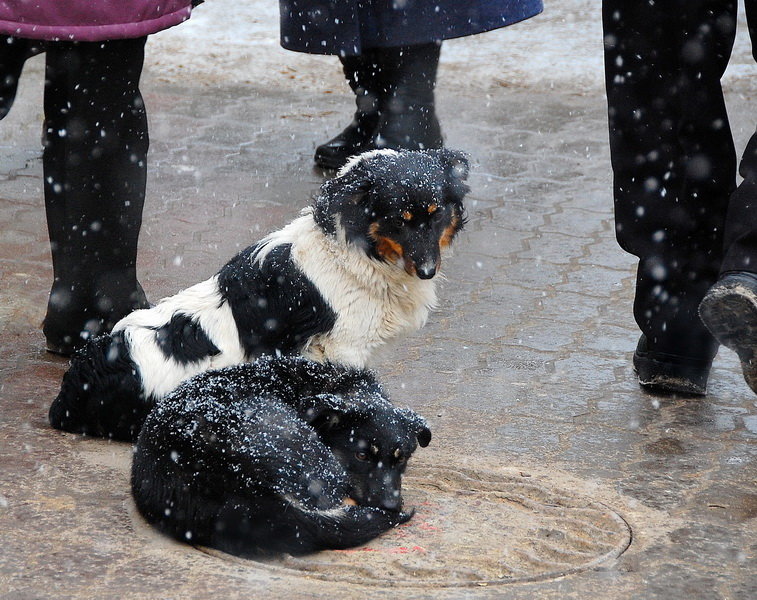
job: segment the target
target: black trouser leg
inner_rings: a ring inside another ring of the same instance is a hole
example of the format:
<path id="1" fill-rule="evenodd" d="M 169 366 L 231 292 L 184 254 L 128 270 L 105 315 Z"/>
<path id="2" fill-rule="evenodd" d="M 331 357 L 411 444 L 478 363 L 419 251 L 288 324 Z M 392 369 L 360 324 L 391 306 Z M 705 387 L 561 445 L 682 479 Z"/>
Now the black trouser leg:
<path id="1" fill-rule="evenodd" d="M 15 99 L 19 78 L 26 60 L 32 56 L 43 51 L 43 42 L 7 36 L 0 36 L 0 119 L 4 118 L 8 113 Z"/>
<path id="2" fill-rule="evenodd" d="M 725 229 L 725 254 L 720 272 L 741 271 L 757 273 L 757 133 L 754 133 L 743 154 L 739 169 L 740 174 L 744 179 L 732 196 L 729 205 Z M 757 62 L 757 0 L 746 0 L 746 11 L 754 57 Z"/>
<path id="3" fill-rule="evenodd" d="M 47 50 L 45 97 L 46 146 L 43 157 L 45 202 L 52 253 L 54 277 L 44 329 L 50 348 L 68 351 L 88 337 L 110 329 L 115 322 L 135 308 L 146 306 L 146 301 L 136 276 L 137 243 L 141 222 L 146 180 L 146 157 L 148 146 L 147 119 L 139 87 L 146 38 L 96 43 L 51 43 Z"/>
<path id="4" fill-rule="evenodd" d="M 441 130 L 436 116 L 434 94 L 441 44 L 430 43 L 419 45 L 373 49 L 383 80 L 383 92 L 381 116 L 374 141 L 375 147 L 402 148 L 408 149 L 437 148 L 443 145 Z"/>
<path id="5" fill-rule="evenodd" d="M 722 273 L 734 271 L 745 271 L 757 274 L 757 132 L 750 139 L 741 161 L 739 171 L 744 179 L 733 194 L 730 201 L 725 228 L 725 254 L 721 268 Z"/>
<path id="6" fill-rule="evenodd" d="M 617 238 L 622 248 L 639 257 L 634 315 L 652 350 L 705 359 L 715 354 L 717 344 L 698 318 L 697 306 L 710 285 L 717 279 L 723 257 L 723 234 L 729 197 L 735 187 L 735 154 L 720 82 L 731 52 L 735 33 L 736 3 L 732 0 L 685 0 L 630 3 L 619 0 L 604 0 L 605 60 Z"/>

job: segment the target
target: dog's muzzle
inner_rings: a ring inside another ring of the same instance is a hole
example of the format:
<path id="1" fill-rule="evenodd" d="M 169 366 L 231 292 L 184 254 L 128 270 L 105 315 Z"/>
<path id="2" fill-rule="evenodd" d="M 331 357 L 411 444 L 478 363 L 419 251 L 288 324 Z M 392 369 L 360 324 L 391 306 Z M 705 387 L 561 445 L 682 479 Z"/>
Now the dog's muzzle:
<path id="1" fill-rule="evenodd" d="M 416 273 L 419 278 L 425 280 L 433 278 L 437 272 L 437 268 L 435 263 L 427 263 L 416 267 Z"/>

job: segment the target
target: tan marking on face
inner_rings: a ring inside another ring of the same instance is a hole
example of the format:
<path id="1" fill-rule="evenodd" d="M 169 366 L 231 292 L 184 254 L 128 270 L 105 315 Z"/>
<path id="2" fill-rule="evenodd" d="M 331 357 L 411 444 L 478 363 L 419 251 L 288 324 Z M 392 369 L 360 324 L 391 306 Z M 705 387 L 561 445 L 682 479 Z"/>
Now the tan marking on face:
<path id="1" fill-rule="evenodd" d="M 352 506 L 357 506 L 357 502 L 353 499 L 349 497 L 347 497 L 343 500 L 343 504 L 345 505 Z"/>
<path id="2" fill-rule="evenodd" d="M 370 449 L 372 454 L 377 455 L 379 451 L 379 448 L 375 445 L 371 445 Z"/>
<path id="3" fill-rule="evenodd" d="M 450 245 L 458 229 L 459 222 L 459 218 L 455 215 L 452 219 L 450 224 L 444 230 L 440 238 L 439 242 L 440 248 L 444 249 Z"/>
<path id="4" fill-rule="evenodd" d="M 386 237 L 380 236 L 377 240 L 377 251 L 381 257 L 390 262 L 396 262 L 403 257 L 403 248 L 395 241 Z"/>
<path id="5" fill-rule="evenodd" d="M 389 262 L 396 262 L 404 256 L 404 252 L 402 246 L 392 239 L 382 235 L 379 232 L 380 227 L 379 223 L 375 222 L 369 226 L 369 236 L 376 242 L 376 250 L 381 258 Z"/>
<path id="6" fill-rule="evenodd" d="M 412 212 L 408 211 L 404 211 L 406 212 L 403 212 L 402 216 L 405 221 L 409 221 L 412 220 L 413 216 Z"/>
<path id="7" fill-rule="evenodd" d="M 427 210 L 428 212 L 428 214 L 433 214 L 438 210 L 438 206 L 435 204 L 430 204 Z"/>
<path id="8" fill-rule="evenodd" d="M 394 458 L 399 458 L 401 455 L 402 454 L 400 449 L 398 448 L 394 451 L 393 456 L 394 454 Z"/>

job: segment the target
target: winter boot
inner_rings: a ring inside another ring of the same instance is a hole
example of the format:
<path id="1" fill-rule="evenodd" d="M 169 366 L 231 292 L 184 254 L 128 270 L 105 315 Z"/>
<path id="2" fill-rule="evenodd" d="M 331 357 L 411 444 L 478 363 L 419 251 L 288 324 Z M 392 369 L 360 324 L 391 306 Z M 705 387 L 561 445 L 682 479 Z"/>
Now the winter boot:
<path id="1" fill-rule="evenodd" d="M 757 275 L 747 272 L 731 272 L 723 275 L 710 289 L 701 302 L 699 309 L 701 319 L 718 341 L 738 354 L 745 380 L 752 390 L 757 394 Z"/>
<path id="2" fill-rule="evenodd" d="M 143 291 L 136 277 L 137 241 L 141 223 L 146 181 L 147 119 L 138 84 L 143 62 L 145 38 L 96 43 L 54 43 L 47 50 L 45 105 L 46 144 L 43 155 L 44 190 L 54 278 L 43 328 L 49 351 L 68 355 L 84 344 L 87 338 L 109 331 L 116 322 L 131 311 L 148 305 Z"/>
<path id="3" fill-rule="evenodd" d="M 373 135 L 379 120 L 379 103 L 380 73 L 370 50 L 362 55 L 345 57 L 340 58 L 345 76 L 356 97 L 357 108 L 352 122 L 337 136 L 316 148 L 314 159 L 315 163 L 322 168 L 337 169 L 344 165 L 350 157 L 363 151 Z"/>
<path id="4" fill-rule="evenodd" d="M 443 140 L 439 123 L 435 111 L 434 91 L 441 46 L 435 43 L 378 49 L 374 50 L 384 81 L 379 122 L 370 145 L 375 148 L 408 149 L 413 150 L 443 147 Z"/>
<path id="5" fill-rule="evenodd" d="M 650 348 L 647 338 L 642 333 L 633 356 L 633 366 L 641 386 L 650 392 L 668 394 L 676 394 L 700 396 L 706 394 L 707 384 L 716 345 L 709 345 L 705 354 L 700 356 L 688 356 L 667 351 L 663 351 Z"/>

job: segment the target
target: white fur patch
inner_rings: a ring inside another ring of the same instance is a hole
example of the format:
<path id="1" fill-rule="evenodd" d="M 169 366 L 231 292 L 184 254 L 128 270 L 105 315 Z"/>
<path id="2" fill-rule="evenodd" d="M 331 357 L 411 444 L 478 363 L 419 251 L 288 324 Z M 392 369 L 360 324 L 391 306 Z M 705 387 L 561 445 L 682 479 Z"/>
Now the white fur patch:
<path id="1" fill-rule="evenodd" d="M 137 365 L 145 392 L 156 397 L 163 397 L 186 379 L 205 370 L 238 364 L 245 361 L 245 356 L 239 340 L 238 330 L 228 303 L 224 302 L 218 289 L 217 276 L 207 280 L 160 301 L 155 307 L 135 311 L 114 325 L 113 332 L 123 330 L 132 360 Z M 187 364 L 182 364 L 171 358 L 167 358 L 158 345 L 156 330 L 169 322 L 175 313 L 187 315 L 197 322 L 211 341 L 221 352 L 217 355 Z"/>
<path id="2" fill-rule="evenodd" d="M 306 357 L 320 362 L 329 361 L 356 367 L 364 367 L 375 349 L 392 339 L 420 328 L 425 324 L 429 311 L 436 303 L 435 282 L 408 275 L 401 266 L 389 264 L 370 258 L 363 250 L 346 242 L 339 226 L 337 239 L 326 235 L 313 219 L 311 209 L 305 209 L 302 216 L 266 239 L 268 243 L 254 259 L 259 260 L 274 245 L 288 243 L 292 245 L 291 257 L 295 264 L 315 286 L 336 314 L 336 323 L 331 331 L 311 338 L 301 353 Z"/>
<path id="3" fill-rule="evenodd" d="M 328 361 L 356 367 L 365 367 L 374 350 L 394 338 L 421 328 L 436 302 L 435 280 L 423 280 L 407 274 L 402 267 L 372 259 L 360 248 L 346 242 L 342 228 L 337 224 L 337 238 L 326 235 L 313 219 L 312 209 L 306 208 L 299 218 L 265 238 L 251 260 L 262 261 L 270 250 L 281 244 L 292 244 L 291 257 L 295 264 L 314 285 L 336 314 L 336 322 L 331 331 L 311 337 L 302 350 L 302 356 L 321 362 Z M 131 357 L 137 366 L 146 394 L 159 398 L 165 396 L 183 381 L 203 371 L 241 363 L 247 360 L 230 307 L 223 299 L 218 288 L 217 275 L 161 301 L 153 308 L 134 311 L 117 323 L 113 331 L 123 331 Z M 187 315 L 200 325 L 207 336 L 220 351 L 218 355 L 184 365 L 167 357 L 157 343 L 157 329 L 169 323 L 175 312 Z"/>
<path id="4" fill-rule="evenodd" d="M 353 168 L 359 163 L 365 160 L 368 160 L 377 156 L 395 156 L 399 154 L 398 151 L 390 149 L 377 149 L 353 156 L 348 161 L 337 173 L 336 177 L 340 177 L 342 176 Z"/>

